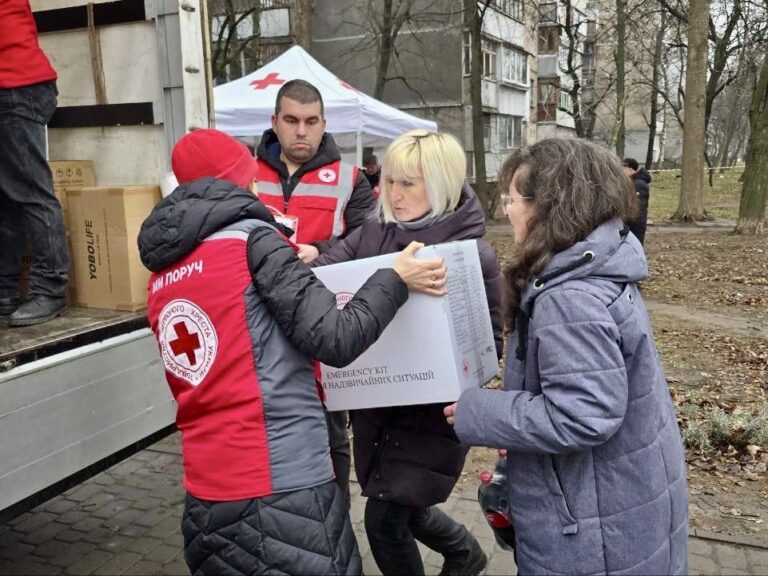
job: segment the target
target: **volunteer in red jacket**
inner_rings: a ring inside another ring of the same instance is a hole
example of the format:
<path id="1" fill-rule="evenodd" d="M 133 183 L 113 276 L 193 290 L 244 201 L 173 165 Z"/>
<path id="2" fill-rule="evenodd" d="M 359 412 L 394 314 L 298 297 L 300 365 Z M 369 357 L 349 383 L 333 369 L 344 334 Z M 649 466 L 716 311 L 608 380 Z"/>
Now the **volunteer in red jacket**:
<path id="1" fill-rule="evenodd" d="M 186 496 L 182 525 L 186 560 L 192 574 L 360 574 L 362 567 L 344 497 L 333 479 L 323 407 L 315 384 L 313 358 L 337 367 L 349 364 L 378 338 L 408 296 L 408 288 L 436 295 L 444 293 L 445 270 L 440 260 L 416 260 L 411 254 L 422 244 L 414 243 L 405 249 L 392 268 L 377 270 L 343 309 L 336 308 L 336 298 L 300 259 L 267 208 L 251 191 L 256 162 L 244 146 L 217 130 L 198 130 L 182 138 L 173 149 L 172 168 L 181 186 L 158 204 L 143 224 L 138 240 L 142 261 L 153 273 L 149 281 L 148 318 L 157 338 L 167 381 L 178 404 L 176 423 L 181 432 Z M 432 287 L 432 274 L 440 280 Z"/>
<path id="2" fill-rule="evenodd" d="M 0 5 L 0 247 L 0 316 L 10 315 L 10 326 L 26 326 L 45 322 L 57 316 L 65 306 L 65 295 L 68 279 L 69 260 L 62 209 L 54 194 L 51 172 L 47 163 L 45 127 L 55 111 L 57 102 L 56 73 L 38 44 L 36 24 L 28 0 L 1 0 Z M 27 237 L 31 247 L 31 263 L 28 294 L 22 303 L 19 297 L 19 275 L 22 256 L 27 246 Z"/>
<path id="3" fill-rule="evenodd" d="M 271 130 L 264 133 L 257 151 L 258 161 L 257 179 L 260 200 L 265 204 L 287 215 L 296 231 L 295 241 L 300 245 L 299 257 L 305 262 L 309 262 L 365 222 L 374 209 L 375 199 L 369 183 L 362 171 L 352 164 L 342 161 L 333 137 L 325 132 L 326 125 L 322 96 L 315 86 L 303 80 L 291 80 L 283 85 L 278 92 Z M 350 470 L 350 447 L 346 429 L 347 417 L 345 412 L 327 413 L 332 455 L 337 481 L 347 493 Z"/>

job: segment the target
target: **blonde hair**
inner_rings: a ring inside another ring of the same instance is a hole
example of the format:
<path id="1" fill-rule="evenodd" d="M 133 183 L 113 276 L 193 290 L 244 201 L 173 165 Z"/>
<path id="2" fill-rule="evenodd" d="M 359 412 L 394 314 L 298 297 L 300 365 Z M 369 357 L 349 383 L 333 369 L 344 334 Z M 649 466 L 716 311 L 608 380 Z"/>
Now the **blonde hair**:
<path id="1" fill-rule="evenodd" d="M 396 138 L 387 149 L 382 162 L 378 210 L 379 220 L 388 223 L 396 221 L 388 195 L 389 182 L 423 178 L 428 200 L 434 215 L 440 215 L 454 210 L 458 204 L 466 175 L 466 156 L 458 140 L 450 134 L 430 132 L 426 130 L 412 130 Z"/>

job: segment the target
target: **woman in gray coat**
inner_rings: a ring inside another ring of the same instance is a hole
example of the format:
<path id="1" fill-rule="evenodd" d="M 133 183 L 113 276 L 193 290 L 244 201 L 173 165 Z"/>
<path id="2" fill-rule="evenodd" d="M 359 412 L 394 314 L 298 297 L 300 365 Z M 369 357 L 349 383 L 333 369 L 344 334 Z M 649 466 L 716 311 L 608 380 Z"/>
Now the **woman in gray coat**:
<path id="1" fill-rule="evenodd" d="M 641 245 L 622 223 L 633 213 L 634 193 L 617 157 L 588 141 L 550 139 L 513 153 L 501 171 L 504 209 L 513 229 L 517 249 L 506 275 L 510 329 L 503 390 L 470 389 L 444 411 L 462 443 L 507 449 L 510 508 L 515 527 L 518 569 L 520 574 L 686 574 L 687 566 L 688 505 L 684 453 L 671 398 L 654 341 L 648 315 L 635 283 L 647 277 L 647 265 Z"/>

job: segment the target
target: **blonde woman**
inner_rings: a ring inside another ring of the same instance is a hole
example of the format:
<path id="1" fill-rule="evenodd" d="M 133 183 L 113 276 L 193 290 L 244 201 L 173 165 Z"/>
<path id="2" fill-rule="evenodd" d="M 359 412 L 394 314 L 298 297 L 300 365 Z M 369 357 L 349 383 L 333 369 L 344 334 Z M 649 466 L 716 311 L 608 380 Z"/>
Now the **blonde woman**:
<path id="1" fill-rule="evenodd" d="M 352 413 L 351 421 L 354 432 L 354 461 L 358 480 L 366 497 L 365 527 L 374 558 L 382 574 L 425 574 L 416 540 L 442 554 L 445 560 L 441 574 L 477 574 L 485 567 L 487 560 L 478 543 L 465 527 L 450 518 L 435 506 L 449 496 L 463 468 L 466 451 L 443 416 L 443 404 L 360 410 Z M 383 159 L 377 220 L 364 224 L 333 249 L 312 262 L 313 266 L 335 263 L 400 251 L 415 240 L 428 245 L 457 240 L 477 239 L 498 353 L 502 350 L 502 322 L 500 309 L 501 279 L 493 250 L 482 238 L 485 232 L 485 219 L 481 205 L 466 181 L 466 157 L 458 141 L 450 135 L 417 130 L 406 133 L 392 142 Z"/>

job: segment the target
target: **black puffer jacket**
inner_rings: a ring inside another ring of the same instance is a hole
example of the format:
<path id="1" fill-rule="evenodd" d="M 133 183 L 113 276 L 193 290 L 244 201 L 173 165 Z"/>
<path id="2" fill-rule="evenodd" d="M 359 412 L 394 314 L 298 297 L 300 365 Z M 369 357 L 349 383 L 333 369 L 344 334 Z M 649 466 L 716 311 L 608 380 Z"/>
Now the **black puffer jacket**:
<path id="1" fill-rule="evenodd" d="M 638 196 L 641 198 L 649 198 L 650 194 L 650 190 L 649 186 L 652 180 L 652 177 L 650 173 L 641 169 L 632 175 L 632 179 Z"/>
<path id="2" fill-rule="evenodd" d="M 644 244 L 644 238 L 646 233 L 650 190 L 649 185 L 652 179 L 651 174 L 642 169 L 632 175 L 632 179 L 637 195 L 637 213 L 635 218 L 627 223 L 632 233 L 640 240 L 641 244 Z"/>
<path id="3" fill-rule="evenodd" d="M 365 496 L 415 506 L 426 507 L 446 500 L 460 475 L 466 454 L 466 447 L 460 445 L 452 426 L 448 425 L 443 414 L 444 403 L 353 411 L 350 415 L 354 432 L 354 458 L 357 477 Z M 481 238 L 485 232 L 485 220 L 481 205 L 471 188 L 464 186 L 457 209 L 429 228 L 418 230 L 401 229 L 396 224 L 366 223 L 333 249 L 312 262 L 313 267 L 400 251 L 414 240 L 430 245 L 451 241 L 477 239 L 488 304 L 499 358 L 503 347 L 503 331 L 501 311 L 502 280 L 493 248 Z"/>
<path id="4" fill-rule="evenodd" d="M 264 392 L 267 380 L 281 394 L 247 394 L 247 400 L 258 404 L 258 409 L 248 413 L 264 419 L 264 440 L 237 436 L 240 426 L 234 426 L 221 441 L 232 455 L 232 445 L 241 445 L 242 456 L 229 459 L 220 454 L 218 467 L 223 475 L 239 457 L 264 458 L 265 451 L 274 456 L 278 444 L 285 454 L 309 453 L 311 459 L 266 458 L 272 490 L 267 496 L 213 501 L 187 497 L 183 523 L 186 557 L 192 574 L 360 574 L 361 567 L 344 497 L 332 479 L 323 409 L 317 397 L 311 359 L 342 367 L 355 359 L 377 339 L 408 297 L 407 287 L 392 269 L 377 270 L 342 311 L 337 309 L 335 295 L 322 284 L 279 233 L 270 213 L 254 195 L 223 180 L 203 179 L 180 187 L 157 205 L 143 225 L 138 241 L 142 261 L 152 271 L 160 272 L 186 256 L 205 250 L 204 241 L 218 231 L 231 235 L 252 229 L 241 253 L 250 270 L 251 285 L 244 291 L 246 338 L 252 339 L 244 354 L 233 359 L 232 364 L 255 366 L 255 377 L 237 372 L 210 372 L 226 375 L 202 381 L 195 390 L 205 389 L 205 394 L 195 396 L 191 389 L 176 397 L 190 435 L 226 417 L 227 404 L 235 400 L 215 392 L 233 381 Z M 225 325 L 215 314 L 223 307 L 211 304 L 218 296 L 205 282 L 191 283 L 176 298 L 188 297 L 208 313 L 213 327 Z M 202 444 L 188 444 L 183 437 L 185 472 Z M 231 262 L 233 250 L 205 257 Z M 215 440 L 208 434 L 204 450 L 216 450 Z"/>
<path id="5" fill-rule="evenodd" d="M 362 573 L 362 566 L 352 526 L 348 519 L 346 498 L 335 483 L 327 483 L 319 487 L 256 499 L 227 502 L 206 502 L 187 495 L 182 521 L 182 531 L 185 541 L 185 558 L 193 576 L 279 574 L 340 575 L 356 576 Z"/>

